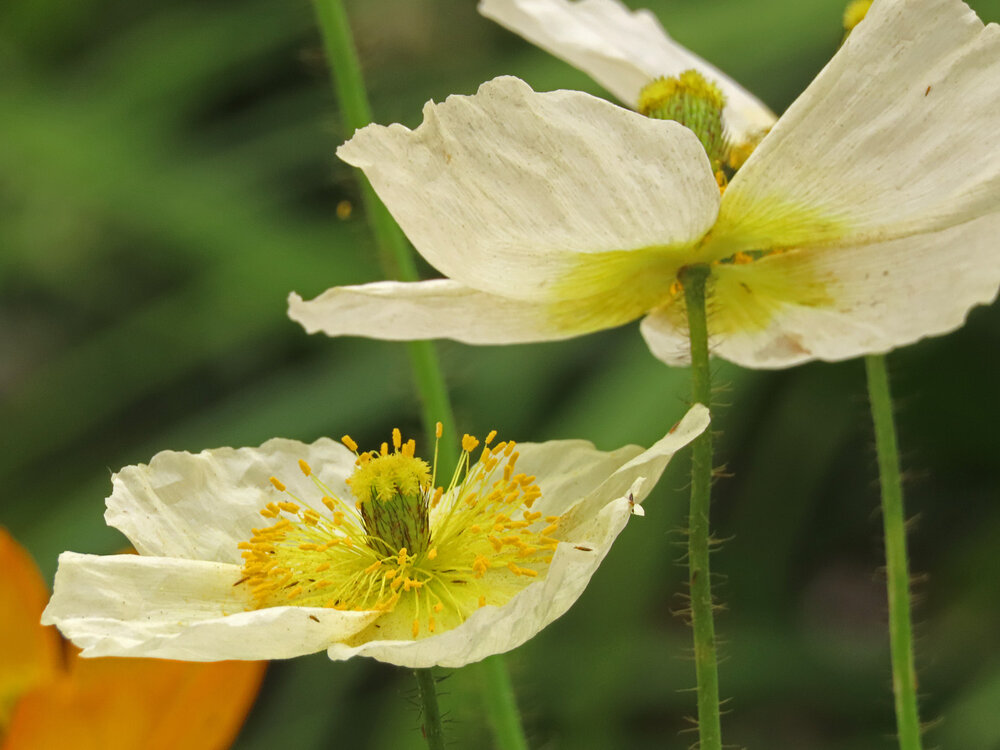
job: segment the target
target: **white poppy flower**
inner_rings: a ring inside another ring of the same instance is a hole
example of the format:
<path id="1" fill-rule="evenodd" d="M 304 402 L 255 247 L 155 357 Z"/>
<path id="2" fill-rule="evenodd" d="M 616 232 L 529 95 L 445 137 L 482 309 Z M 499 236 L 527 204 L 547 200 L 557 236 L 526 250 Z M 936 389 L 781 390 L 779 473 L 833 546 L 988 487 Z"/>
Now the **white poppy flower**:
<path id="1" fill-rule="evenodd" d="M 270 440 L 259 448 L 221 449 L 196 454 L 162 451 L 147 465 L 129 466 L 115 475 L 105 518 L 131 540 L 139 555 L 94 556 L 66 552 L 60 557 L 53 595 L 42 622 L 55 625 L 88 656 L 138 656 L 200 661 L 285 658 L 327 649 L 332 660 L 362 655 L 409 667 L 458 666 L 517 647 L 559 616 L 578 598 L 615 540 L 674 454 L 708 427 L 708 410 L 697 404 L 670 433 L 646 451 L 631 445 L 606 454 L 585 441 L 555 441 L 539 444 L 494 443 L 490 433 L 478 461 L 469 458 L 479 442 L 466 435 L 459 469 L 451 483 L 434 491 L 434 470 L 414 455 L 414 444 L 393 431 L 393 447 L 359 455 L 353 442 Z"/>
<path id="2" fill-rule="evenodd" d="M 714 354 L 749 367 L 779 368 L 814 359 L 839 360 L 884 351 L 960 327 L 971 307 L 994 300 L 1000 279 L 1000 152 L 1000 27 L 984 24 L 961 0 L 880 0 L 816 79 L 774 126 L 721 195 L 705 153 L 694 133 L 674 122 L 649 119 L 580 92 L 536 93 L 516 78 L 500 78 L 483 85 L 475 96 L 454 96 L 424 109 L 424 123 L 413 132 L 400 125 L 365 127 L 337 151 L 344 160 L 362 168 L 415 247 L 449 279 L 412 283 L 385 282 L 331 289 L 308 303 L 291 294 L 290 315 L 308 330 L 397 340 L 447 337 L 470 343 L 494 344 L 561 339 L 646 317 L 640 328 L 654 354 L 667 363 L 685 363 L 688 349 L 683 293 L 676 276 L 685 265 L 709 264 L 709 323 Z"/>
<path id="3" fill-rule="evenodd" d="M 776 119 L 768 107 L 717 68 L 673 40 L 666 32 L 653 13 L 645 9 L 632 11 L 617 0 L 479 0 L 479 12 L 545 50 L 585 72 L 633 110 L 638 108 L 640 91 L 655 78 L 676 76 L 693 68 L 720 87 L 727 101 L 723 116 L 730 141 L 737 143 L 753 139 L 773 126 Z"/>

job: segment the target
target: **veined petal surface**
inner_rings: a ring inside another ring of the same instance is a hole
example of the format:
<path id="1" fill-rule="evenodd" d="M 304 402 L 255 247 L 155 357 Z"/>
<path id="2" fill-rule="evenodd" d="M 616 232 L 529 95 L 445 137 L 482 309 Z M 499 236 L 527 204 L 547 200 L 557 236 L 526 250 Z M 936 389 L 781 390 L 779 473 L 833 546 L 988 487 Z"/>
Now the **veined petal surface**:
<path id="1" fill-rule="evenodd" d="M 724 266 L 714 280 L 715 309 L 720 314 L 710 315 L 713 354 L 751 368 L 782 368 L 815 359 L 837 361 L 871 353 L 882 353 L 929 336 L 940 335 L 962 326 L 972 304 L 986 304 L 996 299 L 1000 278 L 996 239 L 1000 234 L 1000 214 L 992 214 L 940 231 L 869 244 L 839 245 L 774 255 L 747 266 Z M 687 334 L 677 310 L 659 309 L 645 318 L 640 329 L 654 354 L 671 365 L 688 362 Z M 774 292 L 774 283 L 780 280 L 779 290 L 818 288 L 824 297 L 811 305 L 806 294 L 795 300 Z"/>
<path id="2" fill-rule="evenodd" d="M 60 555 L 53 596 L 43 615 L 42 623 L 57 625 L 63 634 L 83 649 L 82 656 L 137 656 L 198 661 L 279 659 L 314 653 L 363 629 L 381 614 L 377 612 L 344 611 L 325 608 L 286 606 L 246 611 L 247 598 L 236 585 L 242 574 L 238 565 L 171 558 L 132 555 L 98 556 L 67 552 Z"/>
<path id="3" fill-rule="evenodd" d="M 316 474 L 329 486 L 347 494 L 345 479 L 353 471 L 355 456 L 341 444 L 329 439 L 321 439 L 310 445 L 296 441 L 276 438 L 268 441 L 258 448 L 223 448 L 197 453 L 164 451 L 154 456 L 150 463 L 126 467 L 113 476 L 113 494 L 107 498 L 106 522 L 123 532 L 142 555 L 214 561 L 240 565 L 242 560 L 237 544 L 249 538 L 253 528 L 261 525 L 260 509 L 271 500 L 280 499 L 281 495 L 268 481 L 271 476 L 279 475 L 292 492 L 313 492 L 313 482 L 298 471 L 296 462 L 306 458 L 316 466 Z"/>
<path id="4" fill-rule="evenodd" d="M 322 332 L 330 336 L 350 335 L 389 340 L 410 340 L 445 338 L 471 344 L 509 344 L 562 339 L 627 322 L 645 312 L 643 307 L 629 304 L 613 306 L 603 299 L 583 298 L 542 303 L 513 299 L 479 291 L 451 279 L 435 279 L 421 282 L 378 282 L 355 286 L 333 287 L 312 300 L 306 301 L 293 292 L 289 297 L 289 317 L 298 322 L 310 333 Z"/>
<path id="5" fill-rule="evenodd" d="M 633 11 L 616 0 L 480 0 L 479 12 L 588 74 L 629 107 L 636 108 L 641 88 L 656 78 L 675 76 L 688 69 L 696 69 L 722 89 L 727 101 L 723 116 L 727 131 L 734 142 L 741 142 L 771 127 L 777 118 L 764 104 L 717 68 L 673 40 L 651 12 L 644 9 Z"/>
<path id="6" fill-rule="evenodd" d="M 1000 26 L 985 26 L 961 0 L 880 0 L 803 95 L 790 108 L 730 184 L 723 197 L 718 221 L 700 248 L 708 260 L 740 257 L 735 253 L 763 251 L 763 256 L 750 263 L 714 263 L 710 320 L 714 353 L 749 367 L 782 367 L 813 359 L 837 360 L 887 350 L 960 327 L 972 305 L 992 302 L 1000 285 L 1000 153 L 995 144 L 1000 126 Z M 681 319 L 674 304 L 665 304 L 644 321 L 643 332 L 654 353 L 667 362 L 685 361 L 687 352 L 679 344 Z"/>
<path id="7" fill-rule="evenodd" d="M 715 220 L 720 196 L 705 153 L 693 132 L 674 122 L 651 120 L 589 95 L 571 91 L 537 93 L 521 80 L 506 76 L 482 85 L 475 96 L 451 96 L 443 103 L 425 105 L 423 125 L 412 131 L 401 125 L 368 125 L 337 150 L 340 158 L 362 169 L 417 250 L 443 274 L 480 291 L 516 299 L 544 301 L 605 295 L 635 296 L 620 283 L 637 275 L 628 257 L 637 253 L 646 267 L 651 257 L 671 258 L 672 250 L 688 248 L 703 236 Z"/>
<path id="8" fill-rule="evenodd" d="M 721 248 L 717 255 L 762 248 L 803 247 L 825 244 L 873 244 L 922 233 L 939 231 L 1000 210 L 1000 154 L 996 135 L 1000 128 L 1000 26 L 986 25 L 960 0 L 879 0 L 816 79 L 787 111 L 728 186 L 710 242 Z"/>

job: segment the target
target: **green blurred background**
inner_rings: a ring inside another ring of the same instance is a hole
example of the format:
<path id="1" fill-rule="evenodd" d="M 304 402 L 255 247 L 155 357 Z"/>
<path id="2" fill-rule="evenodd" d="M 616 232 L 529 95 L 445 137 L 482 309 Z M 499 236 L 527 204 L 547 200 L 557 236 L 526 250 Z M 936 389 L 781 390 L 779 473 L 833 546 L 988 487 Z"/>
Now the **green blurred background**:
<path id="1" fill-rule="evenodd" d="M 330 286 L 380 278 L 363 215 L 336 218 L 338 201 L 358 202 L 354 174 L 332 154 L 345 137 L 327 79 L 311 7 L 305 0 L 8 0 L 0 8 L 0 422 L 3 431 L 1 521 L 29 548 L 50 579 L 60 550 L 111 553 L 125 541 L 101 519 L 111 470 L 148 459 L 159 450 L 257 444 L 276 434 L 306 440 L 348 432 L 365 444 L 382 440 L 393 425 L 421 434 L 404 346 L 366 340 L 310 337 L 285 317 L 285 296 L 294 289 L 308 298 Z M 725 735 L 732 744 L 767 750 L 863 750 L 894 747 L 876 472 L 860 362 L 763 373 L 717 364 L 719 451 L 732 476 L 717 484 L 714 531 L 728 540 L 715 557 L 723 644 L 722 693 L 730 698 Z M 956 750 L 1000 749 L 1000 514 L 996 427 L 1000 420 L 1000 307 L 974 309 L 965 329 L 891 355 L 905 467 L 917 588 L 918 659 L 925 720 L 939 720 L 928 744 Z M 694 703 L 689 631 L 671 611 L 682 607 L 681 549 L 686 457 L 676 461 L 573 610 L 508 658 L 534 748 L 686 748 Z M 687 374 L 656 362 L 633 325 L 574 341 L 509 349 L 439 344 L 462 431 L 494 429 L 522 441 L 585 436 L 602 448 L 653 441 L 686 410 Z M 537 89 L 576 88 L 602 93 L 588 78 L 478 16 L 471 0 L 368 0 L 348 4 L 377 120 L 417 125 L 424 100 L 474 91 L 480 82 L 501 74 L 519 74 Z M 366 660 L 335 664 L 318 655 L 274 664 L 236 748 L 422 748 L 412 677 L 406 671 Z M 726 70 L 780 113 L 837 49 L 841 0 L 649 0 L 673 36 Z M 473 670 L 451 672 L 441 685 L 454 747 L 489 747 Z M 1000 21 L 1000 0 L 971 3 L 986 21 Z"/>

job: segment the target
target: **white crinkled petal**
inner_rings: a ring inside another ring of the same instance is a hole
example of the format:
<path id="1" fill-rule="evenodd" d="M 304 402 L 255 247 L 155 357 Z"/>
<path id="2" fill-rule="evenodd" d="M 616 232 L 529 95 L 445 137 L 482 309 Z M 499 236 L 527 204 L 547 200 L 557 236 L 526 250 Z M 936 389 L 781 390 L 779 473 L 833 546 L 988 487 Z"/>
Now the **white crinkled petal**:
<path id="1" fill-rule="evenodd" d="M 299 459 L 304 459 L 327 485 L 344 496 L 350 496 L 344 481 L 353 469 L 355 456 L 342 445 L 330 439 L 321 439 L 310 445 L 292 440 L 272 439 L 258 448 L 223 448 L 197 453 L 164 451 L 155 455 L 148 465 L 128 466 L 113 476 L 113 494 L 107 498 L 106 522 L 123 532 L 141 554 L 243 564 L 237 544 L 250 538 L 252 529 L 266 524 L 258 512 L 270 501 L 287 499 L 269 483 L 272 474 L 285 483 L 290 491 L 305 499 L 321 497 L 310 480 L 302 475 L 298 466 Z M 325 513 L 323 506 L 316 502 L 318 511 Z"/>
<path id="2" fill-rule="evenodd" d="M 328 439 L 309 446 L 275 439 L 258 449 L 224 449 L 197 454 L 161 453 L 148 466 L 130 467 L 116 478 L 116 490 L 109 502 L 109 518 L 129 534 L 146 555 L 91 556 L 67 552 L 60 557 L 53 596 L 43 615 L 43 623 L 55 625 L 89 656 L 157 657 L 197 661 L 288 658 L 326 648 L 335 660 L 361 654 L 407 666 L 458 666 L 517 646 L 568 609 L 581 593 L 644 493 L 655 483 L 672 453 L 707 427 L 707 410 L 697 405 L 667 436 L 645 452 L 633 445 L 606 454 L 581 441 L 521 445 L 522 470 L 536 471 L 544 496 L 538 503 L 539 511 L 563 514 L 560 543 L 545 576 L 532 583 L 502 607 L 482 607 L 460 626 L 422 640 L 373 641 L 382 612 L 287 606 L 248 610 L 247 593 L 241 585 L 243 572 L 239 562 L 184 559 L 200 553 L 227 559 L 230 546 L 246 538 L 233 528 L 259 522 L 260 488 L 272 474 L 280 474 L 293 493 L 308 497 L 307 479 L 285 469 L 304 457 L 336 494 L 346 494 L 344 479 L 353 466 L 353 455 Z M 232 513 L 235 521 L 214 521 L 207 507 L 224 518 Z"/>
<path id="3" fill-rule="evenodd" d="M 763 103 L 718 69 L 670 38 L 654 15 L 646 9 L 632 11 L 617 0 L 480 0 L 479 12 L 585 72 L 629 106 L 635 109 L 641 88 L 656 78 L 675 76 L 688 69 L 696 69 L 721 88 L 728 101 L 723 116 L 727 130 L 734 141 L 741 142 L 772 126 L 776 117 Z"/>
<path id="4" fill-rule="evenodd" d="M 652 354 L 658 359 L 670 366 L 690 366 L 690 342 L 688 329 L 678 325 L 678 315 L 668 314 L 661 310 L 655 310 L 642 319 L 640 326 L 640 331 Z M 709 349 L 712 354 L 717 353 L 714 346 Z"/>
<path id="5" fill-rule="evenodd" d="M 768 326 L 712 336 L 711 346 L 713 354 L 750 368 L 782 368 L 812 360 L 838 361 L 872 353 L 883 353 L 926 337 L 947 333 L 963 325 L 971 306 L 993 302 L 1000 284 L 997 238 L 1000 234 L 1000 214 L 993 214 L 938 232 L 914 235 L 881 243 L 817 248 L 809 252 L 780 254 L 758 261 L 742 286 L 760 295 L 755 283 L 766 274 L 781 276 L 783 287 L 803 287 L 820 279 L 831 305 L 811 306 L 778 301 L 764 305 L 771 310 Z M 687 360 L 687 332 L 678 326 L 678 316 L 656 310 L 644 319 L 641 330 L 654 355 L 670 364 L 684 364 Z M 732 308 L 740 302 L 731 297 L 723 302 Z M 733 267 L 727 271 L 736 275 L 748 267 Z"/>
<path id="6" fill-rule="evenodd" d="M 720 195 L 703 148 L 692 132 L 676 123 L 649 119 L 589 95 L 571 91 L 537 93 L 521 80 L 505 76 L 482 85 L 475 96 L 451 96 L 443 103 L 425 105 L 423 125 L 412 131 L 401 125 L 368 125 L 337 150 L 342 159 L 363 169 L 383 201 L 420 253 L 444 274 L 475 289 L 510 298 L 543 301 L 618 292 L 622 277 L 613 273 L 591 273 L 568 288 L 565 283 L 593 254 L 654 248 L 687 248 L 703 236 L 716 217 Z"/>
<path id="7" fill-rule="evenodd" d="M 328 653 L 331 659 L 340 660 L 362 655 L 382 661 L 413 668 L 440 666 L 456 668 L 517 647 L 567 611 L 581 594 L 609 550 L 612 543 L 628 522 L 632 506 L 625 497 L 607 503 L 586 528 L 580 528 L 573 538 L 574 544 L 561 543 L 556 551 L 545 578 L 528 586 L 502 607 L 486 606 L 477 610 L 458 627 L 427 638 L 409 641 L 372 640 L 355 647 L 337 643 L 330 646 Z M 587 547 L 586 551 L 575 546 Z"/>
<path id="8" fill-rule="evenodd" d="M 695 403 L 681 420 L 659 441 L 621 466 L 600 485 L 571 509 L 566 525 L 567 533 L 576 533 L 574 524 L 585 525 L 589 516 L 605 502 L 604 498 L 625 495 L 635 504 L 641 504 L 657 482 L 665 468 L 676 452 L 685 447 L 710 426 L 710 412 L 704 405 Z"/>
<path id="9" fill-rule="evenodd" d="M 1000 26 L 986 25 L 960 0 L 879 0 L 830 62 L 778 122 L 726 189 L 713 239 L 737 248 L 807 246 L 825 243 L 878 244 L 894 238 L 941 230 L 1000 210 L 1000 148 L 996 148 L 1000 124 Z M 1000 263 L 999 245 L 991 265 Z"/>
<path id="10" fill-rule="evenodd" d="M 996 241 L 1000 233 L 1000 214 L 993 214 L 941 231 L 872 244 L 818 249 L 810 253 L 780 255 L 773 258 L 774 271 L 794 285 L 797 279 L 827 279 L 826 291 L 834 301 L 831 307 L 784 306 L 775 313 L 773 323 L 765 332 L 748 332 L 720 337 L 714 347 L 719 356 L 748 367 L 783 367 L 814 359 L 836 361 L 873 353 L 883 353 L 926 337 L 947 333 L 962 326 L 971 307 L 995 300 L 1000 282 L 1000 252 Z"/>
<path id="11" fill-rule="evenodd" d="M 96 556 L 66 552 L 60 556 L 53 595 L 43 615 L 42 624 L 55 625 L 89 657 L 108 656 L 152 657 L 196 661 L 281 659 L 317 652 L 364 629 L 379 616 L 380 612 L 349 612 L 313 607 L 279 607 L 247 611 L 241 588 L 233 586 L 241 575 L 239 566 L 219 563 L 132 555 Z"/>
<path id="12" fill-rule="evenodd" d="M 708 409 L 696 403 L 668 433 L 650 448 L 643 450 L 637 446 L 626 446 L 610 453 L 600 451 L 587 441 L 551 441 L 539 444 L 519 444 L 517 449 L 521 454 L 517 470 L 536 476 L 543 495 L 533 508 L 547 515 L 561 515 L 572 509 L 571 520 L 562 525 L 564 530 L 572 530 L 574 521 L 584 522 L 611 499 L 625 496 L 637 479 L 645 479 L 641 491 L 632 498 L 635 503 L 641 503 L 652 489 L 674 454 L 686 446 L 708 427 L 710 420 Z"/>
<path id="13" fill-rule="evenodd" d="M 321 332 L 331 336 L 347 335 L 392 340 L 447 338 L 471 344 L 505 344 L 561 339 L 591 331 L 591 327 L 571 326 L 574 319 L 585 323 L 588 319 L 560 313 L 559 302 L 540 304 L 511 299 L 481 292 L 449 279 L 437 279 L 421 282 L 378 282 L 356 286 L 333 287 L 312 300 L 306 301 L 293 292 L 289 297 L 289 315 L 310 333 Z"/>

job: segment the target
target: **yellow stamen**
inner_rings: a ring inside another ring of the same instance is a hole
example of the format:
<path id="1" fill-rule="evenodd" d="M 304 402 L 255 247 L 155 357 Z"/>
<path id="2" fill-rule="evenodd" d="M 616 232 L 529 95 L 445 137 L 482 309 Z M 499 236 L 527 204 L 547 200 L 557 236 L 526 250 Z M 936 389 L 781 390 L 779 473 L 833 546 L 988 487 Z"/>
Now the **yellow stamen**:
<path id="1" fill-rule="evenodd" d="M 282 492 L 286 490 L 286 486 L 279 480 L 273 476 L 269 478 L 271 483 L 277 490 L 282 491 Z"/>
<path id="2" fill-rule="evenodd" d="M 357 452 L 357 444 L 346 434 L 341 442 L 356 454 L 355 469 L 346 482 L 355 498 L 339 497 L 317 479 L 315 496 L 278 495 L 259 512 L 272 525 L 252 530 L 252 535 L 237 545 L 242 561 L 242 585 L 251 607 L 300 606 L 386 613 L 379 624 L 385 637 L 419 637 L 460 623 L 475 606 L 502 605 L 546 570 L 545 566 L 557 543 L 534 528 L 542 513 L 530 510 L 530 502 L 542 494 L 533 477 L 515 469 L 519 457 L 513 441 L 497 443 L 496 430 L 490 430 L 483 442 L 468 434 L 463 436 L 462 466 L 444 487 L 433 484 L 434 470 L 415 455 L 416 443 L 396 429 L 380 451 Z M 303 459 L 297 463 L 304 476 L 316 477 L 316 471 Z M 289 491 L 275 476 L 271 484 L 280 491 Z M 392 614 L 404 597 L 409 597 L 404 610 Z M 559 517 L 553 517 L 545 531 L 554 531 Z"/>

